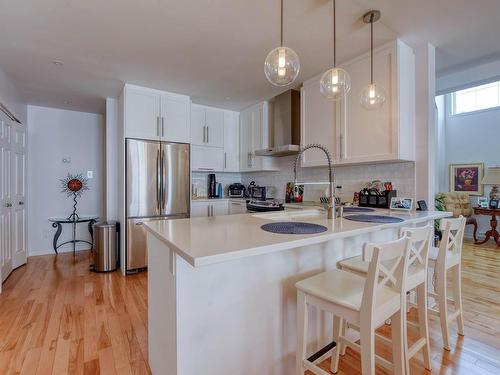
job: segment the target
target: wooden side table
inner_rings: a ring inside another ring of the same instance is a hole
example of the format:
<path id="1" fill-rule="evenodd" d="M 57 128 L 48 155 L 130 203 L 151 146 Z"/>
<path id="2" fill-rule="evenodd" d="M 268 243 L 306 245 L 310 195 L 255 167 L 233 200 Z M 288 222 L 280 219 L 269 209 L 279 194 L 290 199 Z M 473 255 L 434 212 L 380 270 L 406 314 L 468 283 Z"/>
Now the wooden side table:
<path id="1" fill-rule="evenodd" d="M 475 207 L 474 210 L 475 215 L 484 215 L 491 216 L 490 224 L 492 228 L 485 233 L 486 238 L 482 241 L 475 241 L 476 244 L 483 244 L 490 240 L 492 237 L 500 248 L 500 233 L 496 229 L 497 225 L 497 221 L 496 216 L 500 216 L 500 209 L 495 209 Z"/>

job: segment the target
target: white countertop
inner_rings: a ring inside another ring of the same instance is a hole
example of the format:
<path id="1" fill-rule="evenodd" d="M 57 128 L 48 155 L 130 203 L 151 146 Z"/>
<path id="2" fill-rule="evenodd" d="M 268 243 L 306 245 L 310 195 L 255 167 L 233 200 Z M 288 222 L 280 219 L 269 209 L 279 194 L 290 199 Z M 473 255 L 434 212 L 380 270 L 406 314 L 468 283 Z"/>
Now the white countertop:
<path id="1" fill-rule="evenodd" d="M 300 247 L 319 243 L 339 238 L 350 237 L 387 228 L 399 227 L 429 220 L 452 216 L 450 212 L 430 211 L 418 211 L 408 212 L 383 210 L 379 209 L 372 213 L 401 217 L 403 222 L 384 224 L 357 222 L 344 219 L 328 220 L 326 214 L 319 216 L 303 216 L 286 219 L 278 221 L 301 221 L 319 224 L 327 227 L 328 231 L 318 234 L 299 235 L 277 234 L 267 232 L 261 229 L 261 225 L 277 221 L 269 219 L 276 213 L 230 215 L 171 220 L 161 220 L 144 222 L 145 228 L 182 257 L 190 264 L 195 267 Z"/>

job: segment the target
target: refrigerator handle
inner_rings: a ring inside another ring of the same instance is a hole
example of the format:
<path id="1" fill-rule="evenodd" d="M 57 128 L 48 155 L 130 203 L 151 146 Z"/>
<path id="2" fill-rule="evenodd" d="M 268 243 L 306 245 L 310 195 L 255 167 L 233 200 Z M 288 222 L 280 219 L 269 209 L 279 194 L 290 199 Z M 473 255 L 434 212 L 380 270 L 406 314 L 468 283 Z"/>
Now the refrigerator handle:
<path id="1" fill-rule="evenodd" d="M 161 208 L 160 204 L 161 200 L 160 194 L 161 188 L 161 172 L 160 168 L 161 160 L 161 154 L 160 149 L 157 150 L 156 167 L 156 202 L 157 214 L 161 214 Z"/>
<path id="2" fill-rule="evenodd" d="M 159 155 L 161 156 L 160 161 L 161 175 L 160 173 L 161 179 L 161 192 L 160 190 L 161 198 L 161 209 L 163 210 L 165 207 L 165 160 L 164 156 L 163 147 Z"/>

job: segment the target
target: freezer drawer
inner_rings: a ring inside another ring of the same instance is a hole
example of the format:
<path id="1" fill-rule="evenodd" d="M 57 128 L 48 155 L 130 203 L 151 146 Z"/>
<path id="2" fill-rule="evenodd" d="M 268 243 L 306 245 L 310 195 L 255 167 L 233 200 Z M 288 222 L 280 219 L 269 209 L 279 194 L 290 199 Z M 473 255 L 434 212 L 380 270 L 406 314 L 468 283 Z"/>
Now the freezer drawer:
<path id="1" fill-rule="evenodd" d="M 146 231 L 143 224 L 148 221 L 161 220 L 170 220 L 188 217 L 186 215 L 179 215 L 175 216 L 161 218 L 133 218 L 127 220 L 126 258 L 126 268 L 127 272 L 136 271 L 143 269 L 147 267 L 147 250 Z"/>

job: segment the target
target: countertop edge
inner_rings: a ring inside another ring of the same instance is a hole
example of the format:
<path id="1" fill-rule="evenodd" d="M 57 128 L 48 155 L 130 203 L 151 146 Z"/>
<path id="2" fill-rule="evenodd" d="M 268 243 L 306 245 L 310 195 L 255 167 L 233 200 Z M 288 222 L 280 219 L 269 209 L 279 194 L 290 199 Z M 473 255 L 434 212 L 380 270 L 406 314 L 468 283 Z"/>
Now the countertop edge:
<path id="1" fill-rule="evenodd" d="M 415 224 L 427 221 L 445 218 L 454 215 L 450 212 L 438 211 L 434 211 L 433 215 L 428 217 L 408 218 L 404 222 L 379 224 L 369 223 L 366 227 L 338 233 L 332 233 L 316 235 L 291 241 L 249 248 L 240 250 L 236 249 L 222 254 L 218 254 L 200 257 L 193 257 L 177 246 L 153 228 L 149 226 L 149 223 L 144 223 L 145 229 L 159 240 L 164 243 L 179 255 L 193 267 L 198 267 L 231 261 L 248 257 L 273 253 L 292 249 L 298 247 L 312 245 L 336 239 L 340 239 L 385 229 L 400 227 L 406 224 Z"/>

